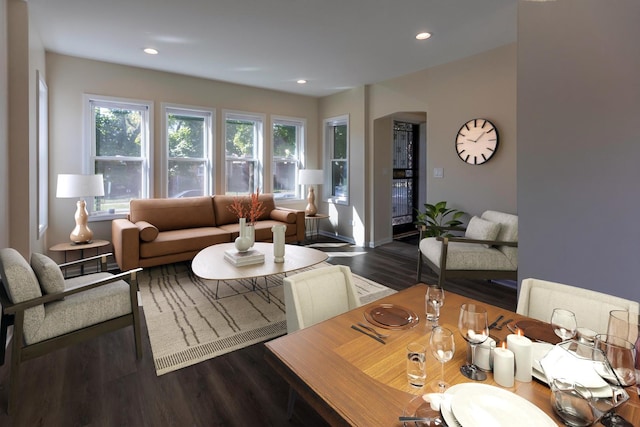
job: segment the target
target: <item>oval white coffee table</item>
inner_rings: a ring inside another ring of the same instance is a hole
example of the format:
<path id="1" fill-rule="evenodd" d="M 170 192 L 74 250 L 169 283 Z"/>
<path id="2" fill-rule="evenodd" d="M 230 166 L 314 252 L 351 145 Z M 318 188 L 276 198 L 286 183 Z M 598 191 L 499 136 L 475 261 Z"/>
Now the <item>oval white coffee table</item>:
<path id="1" fill-rule="evenodd" d="M 265 290 L 270 301 L 267 277 L 272 275 L 290 272 L 317 264 L 326 260 L 328 256 L 325 252 L 302 246 L 285 244 L 285 254 L 283 263 L 275 263 L 273 253 L 273 243 L 256 242 L 252 248 L 264 254 L 264 263 L 241 266 L 234 265 L 224 259 L 225 251 L 235 249 L 234 243 L 226 243 L 210 246 L 200 251 L 194 258 L 191 265 L 194 274 L 204 279 L 217 280 L 215 298 L 218 298 L 219 280 L 228 280 L 251 279 L 255 290 L 257 279 L 261 277 L 265 277 Z"/>

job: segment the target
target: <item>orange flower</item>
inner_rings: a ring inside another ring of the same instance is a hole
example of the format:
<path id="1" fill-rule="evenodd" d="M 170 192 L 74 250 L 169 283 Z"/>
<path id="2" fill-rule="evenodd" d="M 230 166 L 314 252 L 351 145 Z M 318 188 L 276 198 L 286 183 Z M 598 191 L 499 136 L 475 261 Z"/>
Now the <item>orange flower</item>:
<path id="1" fill-rule="evenodd" d="M 246 218 L 249 224 L 254 225 L 259 218 L 263 215 L 266 209 L 263 203 L 259 199 L 259 189 L 257 189 L 255 193 L 251 193 L 249 198 L 245 197 L 240 198 L 234 197 L 232 204 L 228 206 L 229 211 L 235 214 L 239 218 Z"/>

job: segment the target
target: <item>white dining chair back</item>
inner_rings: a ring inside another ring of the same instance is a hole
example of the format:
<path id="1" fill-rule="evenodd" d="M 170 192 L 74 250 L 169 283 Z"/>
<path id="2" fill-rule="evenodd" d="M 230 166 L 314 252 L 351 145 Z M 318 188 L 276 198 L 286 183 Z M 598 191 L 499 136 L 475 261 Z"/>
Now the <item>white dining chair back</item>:
<path id="1" fill-rule="evenodd" d="M 578 327 L 584 327 L 600 333 L 606 333 L 610 310 L 625 310 L 637 313 L 640 312 L 640 304 L 637 302 L 595 291 L 563 284 L 532 278 L 523 279 L 519 292 L 517 308 L 517 313 L 549 323 L 554 308 L 562 308 L 575 312 Z"/>
<path id="2" fill-rule="evenodd" d="M 336 265 L 337 266 L 323 267 L 314 269 L 288 277 L 283 279 L 287 327 L 288 333 L 310 326 L 345 312 L 361 305 L 353 280 L 350 268 L 346 266 Z"/>

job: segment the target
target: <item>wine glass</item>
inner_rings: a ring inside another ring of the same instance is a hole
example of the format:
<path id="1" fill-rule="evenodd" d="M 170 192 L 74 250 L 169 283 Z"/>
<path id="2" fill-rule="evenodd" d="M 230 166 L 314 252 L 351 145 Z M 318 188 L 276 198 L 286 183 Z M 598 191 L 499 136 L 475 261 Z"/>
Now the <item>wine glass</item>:
<path id="1" fill-rule="evenodd" d="M 474 364 L 475 360 L 475 353 L 476 347 L 487 339 L 489 334 L 488 325 L 488 318 L 486 308 L 470 303 L 466 303 L 461 306 L 458 324 L 459 330 L 464 339 L 468 342 L 471 347 L 471 363 L 464 364 L 460 369 L 461 373 L 467 378 L 478 381 L 482 381 L 486 379 L 487 375 Z"/>
<path id="2" fill-rule="evenodd" d="M 551 324 L 555 334 L 564 341 L 573 338 L 577 332 L 577 324 L 575 314 L 571 311 L 559 308 L 554 308 L 551 318 Z"/>
<path id="3" fill-rule="evenodd" d="M 444 294 L 444 290 L 440 287 L 436 285 L 429 285 L 426 292 L 425 297 L 425 311 L 427 320 L 431 323 L 432 327 L 438 326 L 438 322 L 440 313 L 440 309 L 444 304 L 445 295 Z"/>
<path id="4" fill-rule="evenodd" d="M 453 358 L 455 350 L 455 344 L 454 335 L 451 330 L 438 326 L 436 326 L 432 331 L 430 338 L 430 346 L 432 354 L 441 363 L 441 376 L 440 380 L 435 381 L 432 385 L 433 390 L 442 394 L 450 385 L 444 380 L 444 364 Z"/>

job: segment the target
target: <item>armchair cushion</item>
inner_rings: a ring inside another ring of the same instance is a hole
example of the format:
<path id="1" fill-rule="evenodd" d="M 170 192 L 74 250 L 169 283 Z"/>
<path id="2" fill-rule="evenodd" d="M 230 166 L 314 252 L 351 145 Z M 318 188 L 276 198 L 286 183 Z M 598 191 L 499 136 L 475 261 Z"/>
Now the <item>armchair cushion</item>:
<path id="1" fill-rule="evenodd" d="M 497 223 L 482 219 L 474 215 L 469 222 L 464 236 L 471 239 L 484 240 L 496 240 L 501 227 L 500 223 Z M 484 247 L 489 248 L 491 245 L 485 243 Z"/>
<path id="2" fill-rule="evenodd" d="M 52 294 L 64 292 L 65 288 L 65 280 L 61 270 L 57 264 L 50 258 L 42 254 L 37 253 L 33 253 L 31 257 L 31 266 L 36 276 L 42 290 L 46 294 Z"/>
<path id="3" fill-rule="evenodd" d="M 482 245 L 471 243 L 449 242 L 446 263 L 447 270 L 495 270 L 512 271 L 517 269 L 501 251 L 494 247 L 486 248 Z M 442 248 L 442 243 L 434 237 L 422 239 L 419 245 L 421 253 L 439 268 L 441 268 L 440 264 Z"/>

